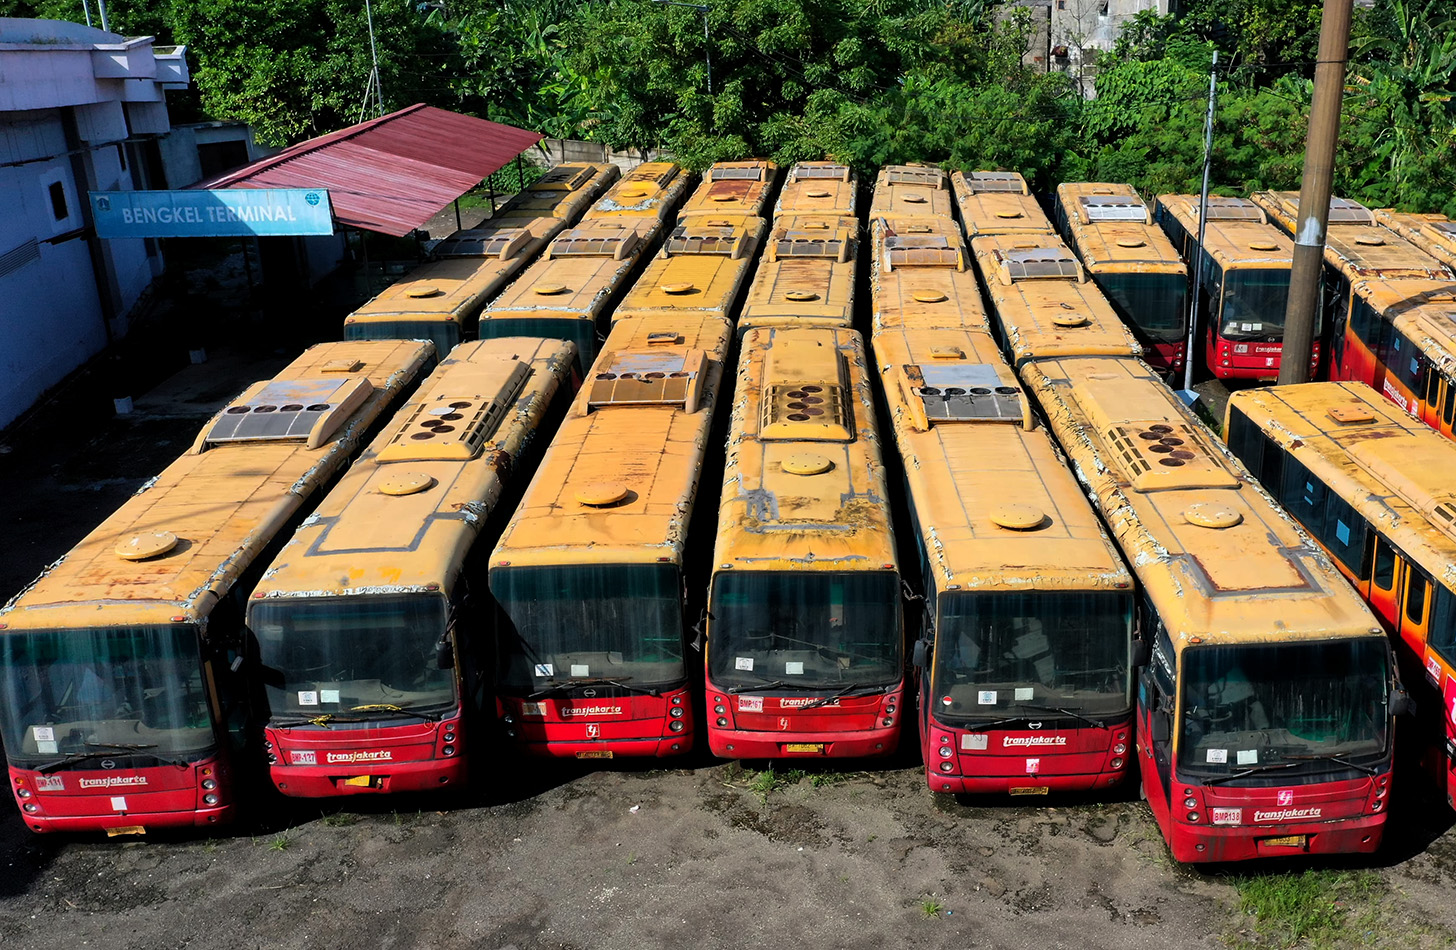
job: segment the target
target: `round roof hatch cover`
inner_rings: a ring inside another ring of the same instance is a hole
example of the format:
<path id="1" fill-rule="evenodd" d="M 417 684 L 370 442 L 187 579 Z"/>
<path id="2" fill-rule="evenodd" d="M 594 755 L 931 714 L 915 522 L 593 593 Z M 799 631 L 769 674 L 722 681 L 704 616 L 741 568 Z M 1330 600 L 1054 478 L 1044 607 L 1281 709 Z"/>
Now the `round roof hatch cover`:
<path id="1" fill-rule="evenodd" d="M 805 193 L 807 197 L 820 198 L 830 197 L 832 195 L 831 191 L 820 189 L 806 191 Z"/>
<path id="2" fill-rule="evenodd" d="M 1254 242 L 1249 245 L 1250 249 L 1258 251 L 1274 251 L 1278 250 L 1278 244 L 1271 242 Z"/>
<path id="3" fill-rule="evenodd" d="M 912 295 L 916 301 L 924 303 L 934 303 L 943 302 L 948 299 L 946 294 L 936 291 L 923 290 L 925 291 L 916 291 Z"/>
<path id="4" fill-rule="evenodd" d="M 1182 514 L 1189 524 L 1210 528 L 1227 528 L 1239 524 L 1243 519 L 1240 513 L 1226 504 L 1214 502 L 1200 502 L 1189 506 Z"/>
<path id="5" fill-rule="evenodd" d="M 619 482 L 601 482 L 586 485 L 575 492 L 575 499 L 581 504 L 593 507 L 602 507 L 616 504 L 624 500 L 628 494 L 627 486 Z"/>
<path id="6" fill-rule="evenodd" d="M 546 283 L 544 284 L 538 284 L 533 287 L 535 293 L 541 295 L 556 295 L 564 293 L 567 289 L 563 284 Z"/>
<path id="7" fill-rule="evenodd" d="M 811 453 L 800 453 L 789 456 L 782 461 L 782 468 L 786 473 L 805 476 L 821 474 L 830 470 L 833 466 L 832 460 L 824 456 Z"/>
<path id="8" fill-rule="evenodd" d="M 1355 243 L 1364 246 L 1382 246 L 1386 243 L 1383 237 L 1372 235 L 1360 236 L 1355 239 Z"/>
<path id="9" fill-rule="evenodd" d="M 639 198 L 644 197 L 648 194 L 647 190 L 640 187 L 628 187 L 623 189 L 618 192 L 619 197 L 634 198 Z"/>
<path id="10" fill-rule="evenodd" d="M 1064 328 L 1074 328 L 1087 325 L 1090 321 L 1085 315 L 1073 312 L 1063 312 L 1052 315 L 1052 321 L 1057 327 Z"/>
<path id="11" fill-rule="evenodd" d="M 1029 530 L 1041 527 L 1046 519 L 1044 513 L 1035 506 L 1016 504 L 1005 504 L 996 507 L 990 513 L 991 522 L 1001 527 L 1014 530 Z"/>
<path id="12" fill-rule="evenodd" d="M 433 486 L 437 481 L 428 474 L 413 472 L 404 472 L 387 477 L 379 483 L 379 490 L 384 494 L 394 496 L 405 496 L 423 491 Z"/>
<path id="13" fill-rule="evenodd" d="M 1004 219 L 1014 219 L 1023 217 L 1022 212 L 1015 210 L 997 211 L 996 217 Z"/>
<path id="14" fill-rule="evenodd" d="M 790 290 L 785 293 L 785 297 L 789 300 L 794 301 L 811 301 L 818 298 L 818 294 L 812 291 L 806 290 Z"/>
<path id="15" fill-rule="evenodd" d="M 662 284 L 660 289 L 665 293 L 671 295 L 682 295 L 691 293 L 696 290 L 695 285 L 689 282 L 678 283 Z"/>
<path id="16" fill-rule="evenodd" d="M 115 553 L 125 560 L 138 561 L 161 555 L 170 551 L 178 544 L 179 538 L 171 531 L 158 531 L 139 534 L 128 537 L 116 546 Z"/>
<path id="17" fill-rule="evenodd" d="M 442 295 L 443 291 L 438 287 L 432 284 L 418 284 L 410 287 L 406 292 L 407 297 L 418 299 L 427 298 Z"/>
<path id="18" fill-rule="evenodd" d="M 1124 248 L 1136 248 L 1145 246 L 1146 242 L 1140 239 L 1134 238 L 1124 238 L 1116 241 L 1117 245 Z"/>
<path id="19" fill-rule="evenodd" d="M 916 193 L 903 195 L 904 202 L 915 204 L 926 203 L 927 199 L 923 195 Z"/>

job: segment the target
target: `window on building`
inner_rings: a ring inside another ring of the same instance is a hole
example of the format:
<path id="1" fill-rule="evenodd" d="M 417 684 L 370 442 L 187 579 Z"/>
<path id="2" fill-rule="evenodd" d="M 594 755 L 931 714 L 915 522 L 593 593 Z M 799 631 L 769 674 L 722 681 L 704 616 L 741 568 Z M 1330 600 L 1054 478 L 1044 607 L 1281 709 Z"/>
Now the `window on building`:
<path id="1" fill-rule="evenodd" d="M 55 221 L 62 221 L 69 217 L 69 210 L 64 187 L 62 183 L 58 181 L 51 183 L 48 187 L 48 192 Z"/>

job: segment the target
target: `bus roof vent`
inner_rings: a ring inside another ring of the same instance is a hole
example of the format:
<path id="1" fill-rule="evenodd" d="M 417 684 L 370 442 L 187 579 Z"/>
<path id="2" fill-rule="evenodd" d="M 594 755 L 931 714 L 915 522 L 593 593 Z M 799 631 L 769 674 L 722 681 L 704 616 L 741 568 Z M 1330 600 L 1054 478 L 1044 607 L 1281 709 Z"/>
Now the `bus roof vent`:
<path id="1" fill-rule="evenodd" d="M 441 241 L 435 248 L 433 253 L 436 258 L 497 258 L 501 260 L 508 260 L 517 255 L 534 238 L 530 228 L 507 228 L 495 230 L 471 230 L 459 232 Z"/>
<path id="2" fill-rule="evenodd" d="M 707 354 L 701 349 L 665 349 L 611 352 L 608 362 L 598 366 L 590 381 L 588 408 L 594 410 L 626 406 L 666 406 L 679 407 L 690 413 L 698 410 L 707 369 Z"/>
<path id="3" fill-rule="evenodd" d="M 923 403 L 927 420 L 931 425 L 958 422 L 1009 422 L 1020 425 L 1024 418 L 1023 396 L 1019 388 L 1003 385 L 993 365 L 960 362 L 953 364 L 935 364 L 905 365 L 904 371 L 912 391 Z"/>
<path id="4" fill-rule="evenodd" d="M 806 162 L 797 164 L 792 169 L 792 180 L 825 179 L 849 182 L 851 171 L 847 165 L 829 162 Z"/>
<path id="5" fill-rule="evenodd" d="M 552 242 L 546 254 L 547 258 L 570 257 L 599 257 L 623 260 L 629 257 L 639 242 L 637 231 L 625 229 L 616 234 L 604 233 L 595 225 L 590 228 L 573 229 L 565 232 Z"/>
<path id="6" fill-rule="evenodd" d="M 1263 211 L 1249 199 L 1244 198 L 1209 195 L 1207 220 L 1254 221 L 1263 223 L 1267 221 L 1267 217 Z"/>
<path id="7" fill-rule="evenodd" d="M 1412 508 L 1424 514 L 1432 525 L 1449 538 L 1456 540 L 1456 485 L 1451 481 L 1450 473 L 1456 465 L 1456 445 L 1433 431 L 1381 439 L 1366 440 L 1349 445 L 1346 450 L 1356 463 Z"/>
<path id="8" fill-rule="evenodd" d="M 1448 237 L 1456 238 L 1456 221 L 1438 221 L 1428 223 L 1431 228 Z"/>
<path id="9" fill-rule="evenodd" d="M 922 168 L 906 166 L 900 166 L 889 169 L 886 176 L 886 184 L 927 185 L 937 189 L 943 187 L 945 180 L 945 174 L 940 169 L 928 167 Z"/>
<path id="10" fill-rule="evenodd" d="M 1019 173 L 1000 171 L 972 171 L 965 176 L 975 193 L 992 192 L 1008 192 L 1026 194 L 1028 190 L 1025 180 Z"/>
<path id="11" fill-rule="evenodd" d="M 765 166 L 759 163 L 725 163 L 710 167 L 709 175 L 710 181 L 737 180 L 762 181 L 766 170 Z"/>
<path id="12" fill-rule="evenodd" d="M 563 164 L 550 169 L 535 182 L 529 186 L 529 190 L 538 191 L 575 191 L 580 189 L 597 174 L 594 166 L 587 164 Z"/>
<path id="13" fill-rule="evenodd" d="M 248 390 L 216 417 L 204 440 L 204 449 L 231 442 L 283 441 L 302 442 L 310 449 L 321 446 L 337 429 L 374 391 L 368 378 L 346 377 L 333 379 L 275 380 Z"/>
<path id="14" fill-rule="evenodd" d="M 639 165 L 623 179 L 623 183 L 648 183 L 653 184 L 660 188 L 664 188 L 677 176 L 679 169 L 675 163 L 669 162 L 647 162 Z"/>
<path id="15" fill-rule="evenodd" d="M 1328 414 L 1332 420 L 1343 425 L 1351 424 L 1370 423 L 1375 422 L 1375 416 L 1368 408 L 1358 403 L 1345 406 L 1332 407 L 1328 410 Z"/>
<path id="16" fill-rule="evenodd" d="M 1090 222 L 1129 221 L 1148 222 L 1149 218 L 1147 208 L 1140 198 L 1130 195 L 1095 194 L 1080 196 L 1079 201 L 1083 209 L 1084 217 Z"/>
<path id="17" fill-rule="evenodd" d="M 1357 224 L 1376 224 L 1375 218 L 1372 212 L 1363 205 L 1353 200 L 1339 197 L 1331 197 L 1328 223 Z M 1298 192 L 1290 192 L 1294 197 L 1294 212 L 1297 213 Z"/>
<path id="18" fill-rule="evenodd" d="M 1000 260 L 1007 282 L 1014 282 L 1031 279 L 1070 279 L 1080 282 L 1082 278 L 1081 266 L 1068 248 L 1056 246 L 1025 249 L 996 250 L 996 255 Z"/>
<path id="19" fill-rule="evenodd" d="M 790 339 L 779 335 L 769 349 L 765 368 L 759 437 L 763 440 L 812 440 L 848 442 L 854 439 L 852 413 L 844 383 L 845 375 L 842 355 L 834 344 L 825 345 L 816 339 Z"/>
<path id="20" fill-rule="evenodd" d="M 892 234 L 885 238 L 885 252 L 886 262 L 890 270 L 910 266 L 964 269 L 963 250 L 958 240 L 954 242 L 947 234 Z"/>
<path id="21" fill-rule="evenodd" d="M 1134 490 L 1144 492 L 1165 489 L 1230 489 L 1239 487 L 1241 481 L 1227 466 L 1225 460 L 1208 446 L 1203 435 L 1185 423 L 1160 421 L 1144 424 L 1132 423 L 1111 427 L 1107 433 L 1108 442 L 1113 445 L 1123 463 L 1127 478 Z"/>
<path id="22" fill-rule="evenodd" d="M 830 233 L 819 233 L 815 230 L 798 230 L 782 229 L 775 234 L 773 248 L 774 258 L 830 258 L 842 263 L 850 259 L 851 238 L 847 229 L 839 228 Z M 820 225 L 826 229 L 828 225 Z"/>
<path id="23" fill-rule="evenodd" d="M 664 252 L 667 256 L 684 255 L 707 255 L 726 256 L 734 260 L 741 259 L 747 252 L 748 235 L 746 231 L 737 232 L 730 226 L 704 226 L 689 224 L 680 224 L 673 230 L 666 243 Z"/>
<path id="24" fill-rule="evenodd" d="M 377 455 L 378 462 L 441 460 L 463 461 L 477 457 L 517 399 L 531 373 L 529 365 L 514 358 L 447 363 L 439 382 L 421 399 L 392 440 Z"/>

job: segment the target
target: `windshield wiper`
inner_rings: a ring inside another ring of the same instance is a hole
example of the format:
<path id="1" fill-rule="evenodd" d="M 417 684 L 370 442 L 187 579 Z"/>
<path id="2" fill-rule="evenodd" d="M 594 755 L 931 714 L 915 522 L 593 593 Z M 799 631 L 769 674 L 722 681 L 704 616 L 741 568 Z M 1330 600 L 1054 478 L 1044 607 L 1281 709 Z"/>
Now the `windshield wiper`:
<path id="1" fill-rule="evenodd" d="M 1028 720 L 1030 717 L 1026 715 L 1018 715 L 985 722 L 971 722 L 964 727 L 969 731 L 978 731 L 993 728 L 999 726 Z"/>
<path id="2" fill-rule="evenodd" d="M 1217 785 L 1259 773 L 1287 769 L 1299 766 L 1300 762 L 1284 762 L 1286 763 L 1270 764 L 1255 766 L 1225 775 L 1213 777 L 1204 782 L 1205 786 Z"/>
<path id="3" fill-rule="evenodd" d="M 115 744 L 87 742 L 88 750 L 71 753 L 56 761 L 42 765 L 35 770 L 40 773 L 46 774 L 69 765 L 92 759 L 103 758 L 109 753 L 115 751 L 146 754 L 165 764 L 181 767 L 187 767 L 188 763 L 181 760 L 172 759 L 146 751 L 156 748 L 156 744 Z"/>
<path id="4" fill-rule="evenodd" d="M 659 689 L 655 687 L 641 687 L 630 685 L 626 682 L 630 677 L 621 679 L 599 678 L 575 680 L 555 683 L 543 689 L 527 695 L 527 699 L 535 699 L 579 687 L 597 685 L 610 685 L 631 692 L 653 696 L 659 696 Z"/>
<path id="5" fill-rule="evenodd" d="M 867 689 L 871 692 L 883 692 L 884 688 L 874 687 L 864 687 L 860 684 L 848 684 L 831 695 L 810 702 L 798 707 L 800 710 L 816 708 L 828 705 L 858 690 Z"/>
<path id="6" fill-rule="evenodd" d="M 774 681 L 756 684 L 738 686 L 729 688 L 727 692 L 734 694 L 750 691 L 776 689 L 792 685 L 783 680 L 774 680 Z"/>
<path id="7" fill-rule="evenodd" d="M 1033 709 L 1057 713 L 1077 719 L 1104 730 L 1109 728 L 1105 723 L 1069 709 L 1061 707 L 1023 703 L 1016 703 L 1020 708 Z"/>
<path id="8" fill-rule="evenodd" d="M 1312 755 L 1300 755 L 1284 756 L 1285 759 L 1303 762 L 1328 761 L 1363 772 L 1368 775 L 1375 775 L 1377 770 L 1369 766 L 1353 762 L 1341 756 L 1334 754 L 1316 754 Z"/>
<path id="9" fill-rule="evenodd" d="M 367 704 L 350 707 L 350 712 L 386 713 L 395 717 L 420 718 L 429 721 L 438 721 L 441 717 L 394 704 L 385 703 Z"/>

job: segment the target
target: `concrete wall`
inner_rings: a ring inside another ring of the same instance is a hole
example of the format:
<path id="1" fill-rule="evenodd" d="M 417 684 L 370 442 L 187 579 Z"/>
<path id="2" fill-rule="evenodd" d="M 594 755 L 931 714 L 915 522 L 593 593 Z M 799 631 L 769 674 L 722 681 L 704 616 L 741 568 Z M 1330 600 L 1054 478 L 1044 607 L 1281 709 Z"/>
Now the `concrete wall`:
<path id="1" fill-rule="evenodd" d="M 656 149 L 640 150 L 613 150 L 600 143 L 575 140 L 553 139 L 542 139 L 538 148 L 526 153 L 533 161 L 547 166 L 570 162 L 598 163 L 609 162 L 618 165 L 625 173 L 643 162 L 671 158 L 670 154 Z"/>

